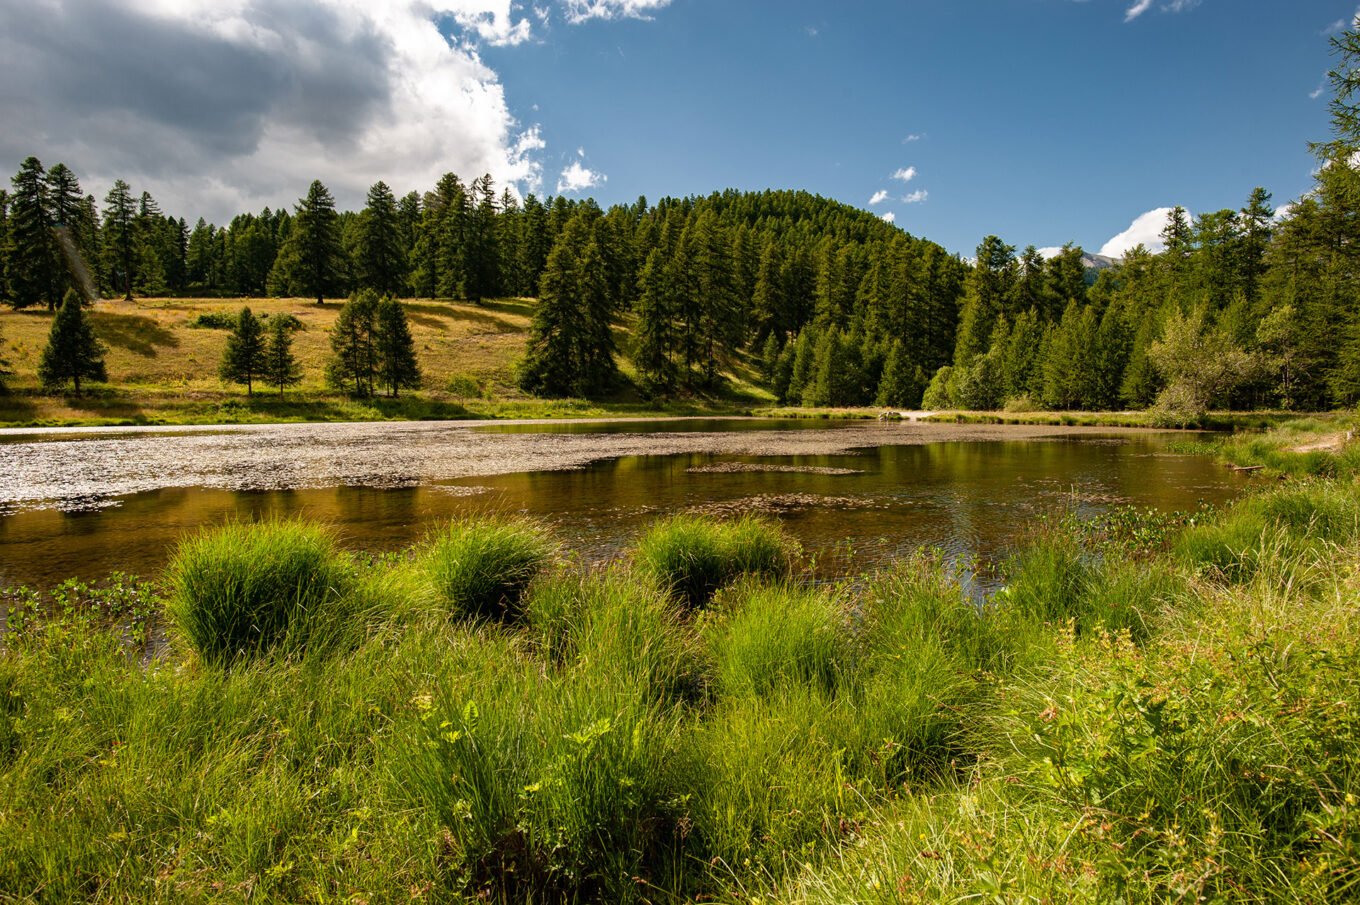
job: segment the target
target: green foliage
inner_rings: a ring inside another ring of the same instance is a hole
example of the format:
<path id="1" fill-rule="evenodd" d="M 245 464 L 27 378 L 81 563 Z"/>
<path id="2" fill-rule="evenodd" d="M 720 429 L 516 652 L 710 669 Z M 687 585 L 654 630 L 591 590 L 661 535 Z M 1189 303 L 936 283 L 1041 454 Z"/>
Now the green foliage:
<path id="1" fill-rule="evenodd" d="M 404 307 L 389 295 L 377 303 L 374 329 L 374 350 L 377 361 L 377 374 L 382 385 L 386 386 L 391 397 L 396 398 L 401 388 L 419 389 L 421 381 L 421 376 L 414 345 Z"/>
<path id="2" fill-rule="evenodd" d="M 248 307 L 243 307 L 226 342 L 219 370 L 221 380 L 246 384 L 249 396 L 253 391 L 253 380 L 264 375 L 269 365 L 265 335 L 261 324 Z"/>
<path id="3" fill-rule="evenodd" d="M 379 363 L 376 344 L 378 297 L 372 290 L 362 290 L 351 297 L 340 310 L 331 332 L 330 341 L 332 353 L 326 367 L 326 379 L 328 384 L 338 389 L 352 390 L 354 396 L 359 398 L 372 397 Z"/>
<path id="4" fill-rule="evenodd" d="M 68 282 L 52 230 L 53 216 L 46 172 L 38 158 L 30 156 L 23 161 L 18 172 L 11 180 L 12 192 L 9 196 L 7 223 L 8 243 L 3 249 L 5 277 L 9 292 L 9 301 L 16 309 L 44 303 L 52 311 L 66 289 Z"/>
<path id="5" fill-rule="evenodd" d="M 719 523 L 703 517 L 678 515 L 656 524 L 641 536 L 634 549 L 634 559 L 639 569 L 654 580 L 678 601 L 691 608 L 704 607 L 718 589 L 742 576 L 775 579 L 788 577 L 798 554 L 797 545 L 775 526 L 757 518 L 747 517 L 728 523 Z"/>
<path id="6" fill-rule="evenodd" d="M 68 381 L 72 382 L 75 396 L 81 395 L 81 380 L 104 381 L 107 377 L 103 358 L 104 346 L 95 336 L 83 313 L 84 303 L 74 289 L 68 289 L 64 300 L 53 321 L 47 345 L 43 351 L 37 374 L 45 390 L 51 391 L 63 388 Z"/>
<path id="7" fill-rule="evenodd" d="M 271 317 L 268 323 L 268 336 L 264 347 L 262 376 L 268 384 L 277 388 L 280 396 L 283 396 L 286 387 L 295 385 L 301 382 L 302 378 L 301 368 L 292 352 L 292 326 L 289 321 L 297 321 L 291 315 Z"/>
<path id="8" fill-rule="evenodd" d="M 425 554 L 425 567 L 442 602 L 449 612 L 462 618 L 516 621 L 521 617 L 521 598 L 530 584 L 548 565 L 554 553 L 554 544 L 541 528 L 527 521 L 514 520 L 467 519 L 452 522 L 432 538 Z"/>
<path id="9" fill-rule="evenodd" d="M 849 629 L 850 615 L 839 600 L 825 593 L 803 591 L 784 586 L 737 586 L 719 598 L 702 627 L 714 660 L 714 677 L 718 692 L 726 697 L 765 696 L 776 688 L 792 684 L 812 686 L 831 695 L 855 666 L 855 649 Z"/>
<path id="10" fill-rule="evenodd" d="M 178 629 L 203 660 L 218 667 L 259 656 L 278 648 L 289 654 L 327 650 L 344 640 L 352 640 L 363 628 L 356 598 L 349 594 L 353 579 L 351 568 L 336 551 L 331 536 L 321 528 L 299 522 L 274 522 L 255 525 L 235 524 L 201 532 L 182 542 L 167 571 L 172 593 L 167 610 Z"/>

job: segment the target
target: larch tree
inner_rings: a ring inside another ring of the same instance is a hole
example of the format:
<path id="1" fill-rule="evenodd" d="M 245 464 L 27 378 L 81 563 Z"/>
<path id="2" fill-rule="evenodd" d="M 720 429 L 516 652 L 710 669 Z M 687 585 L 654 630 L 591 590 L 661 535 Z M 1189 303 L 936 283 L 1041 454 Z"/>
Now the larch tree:
<path id="1" fill-rule="evenodd" d="M 253 381 L 263 375 L 266 369 L 266 348 L 263 328 L 259 320 L 248 307 L 243 307 L 231 332 L 228 336 L 219 369 L 219 375 L 222 380 L 246 385 L 248 396 L 253 395 Z"/>
<path id="2" fill-rule="evenodd" d="M 326 369 L 327 381 L 333 388 L 350 391 L 357 397 L 364 398 L 373 396 L 377 363 L 375 337 L 378 296 L 371 290 L 364 289 L 352 296 L 341 308 L 330 335 L 332 354 Z"/>
<path id="3" fill-rule="evenodd" d="M 31 156 L 24 160 L 17 174 L 13 177 L 8 218 L 9 243 L 6 256 L 5 270 L 12 305 L 17 309 L 45 303 L 51 311 L 55 308 L 65 284 L 65 272 L 53 232 L 48 188 L 42 163 L 35 157 Z"/>
<path id="4" fill-rule="evenodd" d="M 421 377 L 415 347 L 404 308 L 401 303 L 389 295 L 377 302 L 375 318 L 375 344 L 376 363 L 379 380 L 391 397 L 396 398 L 402 388 L 416 389 L 420 387 Z"/>
<path id="5" fill-rule="evenodd" d="M 284 394 L 285 388 L 299 384 L 302 378 L 301 369 L 292 351 L 292 339 L 290 322 L 283 316 L 277 315 L 270 319 L 267 339 L 265 343 L 262 378 L 268 385 L 276 387 L 281 398 Z"/>
<path id="6" fill-rule="evenodd" d="M 104 208 L 103 236 L 104 270 L 107 287 L 122 294 L 126 300 L 131 300 L 138 265 L 136 226 L 137 207 L 128 184 L 119 178 L 105 197 Z"/>
<path id="7" fill-rule="evenodd" d="M 344 255 L 341 239 L 340 223 L 332 193 L 317 179 L 312 183 L 306 196 L 297 204 L 285 248 L 280 252 L 288 286 L 299 294 L 315 298 L 318 305 L 324 304 L 325 297 L 337 292 L 344 267 Z"/>
<path id="8" fill-rule="evenodd" d="M 366 207 L 360 216 L 357 262 L 359 284 L 381 294 L 400 295 L 405 288 L 407 273 L 406 253 L 402 243 L 400 215 L 396 198 L 385 182 L 379 181 L 369 189 Z"/>
<path id="9" fill-rule="evenodd" d="M 103 356 L 104 348 L 84 316 L 84 301 L 73 288 L 66 292 L 62 305 L 53 321 L 47 344 L 40 359 L 38 375 L 44 388 L 53 391 L 64 388 L 68 381 L 73 383 L 75 396 L 81 396 L 81 380 L 106 381 L 107 375 Z"/>

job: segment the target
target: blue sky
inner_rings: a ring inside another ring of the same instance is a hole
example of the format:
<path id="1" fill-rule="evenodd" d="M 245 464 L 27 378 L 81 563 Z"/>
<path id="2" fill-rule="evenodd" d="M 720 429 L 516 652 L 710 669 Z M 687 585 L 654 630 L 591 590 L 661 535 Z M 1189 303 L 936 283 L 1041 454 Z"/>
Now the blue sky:
<path id="1" fill-rule="evenodd" d="M 97 198 L 119 177 L 153 193 L 169 213 L 224 222 L 235 212 L 293 204 L 314 177 L 326 181 L 343 207 L 361 207 L 366 188 L 381 177 L 398 192 L 429 189 L 446 170 L 471 178 L 485 171 L 522 191 L 596 196 L 603 204 L 724 189 L 799 188 L 863 207 L 967 256 L 989 232 L 1019 246 L 1075 242 L 1095 252 L 1139 221 L 1110 251 L 1157 236 L 1161 209 L 1178 203 L 1196 212 L 1240 206 L 1253 186 L 1264 185 L 1281 205 L 1309 190 L 1314 163 L 1306 143 L 1327 138 L 1328 33 L 1354 20 L 1357 0 L 512 0 L 48 0 L 41 4 L 0 2 L 0 166 L 13 173 L 28 154 L 70 165 Z"/>
<path id="2" fill-rule="evenodd" d="M 865 208 L 879 191 L 889 196 L 872 210 L 893 214 L 899 226 L 967 254 L 989 232 L 1016 244 L 1058 245 L 1071 240 L 1095 251 L 1147 210 L 1179 204 L 1197 212 L 1241 205 L 1254 185 L 1264 185 L 1280 204 L 1308 190 L 1313 162 L 1306 142 L 1327 137 L 1326 96 L 1312 97 L 1330 64 L 1325 31 L 1355 13 L 1355 3 L 1326 0 L 1205 0 L 1176 9 L 1160 0 L 1129 20 L 1132 0 L 849 0 L 845 2 L 677 0 L 648 20 L 597 22 L 574 29 L 554 28 L 541 42 L 490 50 L 517 118 L 540 123 L 558 170 L 584 148 L 586 166 L 608 178 L 592 192 L 604 202 L 736 188 L 798 187 Z M 907 183 L 890 175 L 912 167 L 916 175 Z"/>

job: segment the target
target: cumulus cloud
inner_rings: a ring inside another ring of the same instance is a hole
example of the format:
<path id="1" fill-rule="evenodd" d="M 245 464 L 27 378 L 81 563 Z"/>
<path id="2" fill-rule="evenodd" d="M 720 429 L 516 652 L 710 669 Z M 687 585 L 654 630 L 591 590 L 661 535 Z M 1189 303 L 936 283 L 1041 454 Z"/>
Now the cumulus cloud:
<path id="1" fill-rule="evenodd" d="M 361 0 L 51 0 L 33 4 L 0 4 L 0 114 L 25 128 L 0 130 L 0 163 L 13 168 L 31 153 L 48 163 L 67 162 L 98 197 L 116 177 L 154 193 L 166 211 L 221 221 L 236 212 L 293 203 L 315 178 L 328 184 L 342 207 L 360 207 L 368 185 L 383 178 L 398 192 L 429 187 L 446 171 L 470 177 L 489 172 L 499 183 L 527 186 L 542 175 L 534 155 L 544 147 L 537 129 L 515 122 L 498 76 L 478 55 L 476 42 L 514 43 L 527 34 L 527 22 L 513 17 L 511 0 L 398 0 L 376 4 Z"/>
<path id="2" fill-rule="evenodd" d="M 1037 249 L 1038 253 L 1043 259 L 1048 260 L 1056 257 L 1063 252 L 1064 248 L 1056 246 L 1044 247 Z"/>
<path id="3" fill-rule="evenodd" d="M 912 181 L 918 174 L 916 167 L 912 166 L 899 169 L 892 174 L 890 178 L 901 181 L 905 183 Z"/>
<path id="4" fill-rule="evenodd" d="M 875 206 L 882 203 L 888 199 L 890 193 L 886 190 L 879 190 L 873 194 L 869 202 L 869 206 Z"/>
<path id="5" fill-rule="evenodd" d="M 895 213 L 891 212 L 887 212 L 880 216 L 884 222 L 891 224 L 895 223 L 896 219 Z"/>
<path id="6" fill-rule="evenodd" d="M 558 194 L 575 193 L 597 187 L 607 181 L 607 176 L 584 166 L 581 160 L 575 160 L 561 172 L 556 189 Z"/>
<path id="7" fill-rule="evenodd" d="M 922 189 L 911 192 L 902 198 L 902 202 L 908 204 L 924 203 L 929 197 L 929 191 Z"/>
<path id="8" fill-rule="evenodd" d="M 564 15 L 569 23 L 576 24 L 592 19 L 606 19 L 627 18 L 650 19 L 650 13 L 667 7 L 672 0 L 563 0 Z"/>
<path id="9" fill-rule="evenodd" d="M 1165 248 L 1161 235 L 1174 208 L 1169 207 L 1160 207 L 1139 215 L 1126 230 L 1113 237 L 1102 246 L 1099 254 L 1113 258 L 1121 258 L 1130 250 L 1140 244 L 1150 251 L 1159 252 Z"/>

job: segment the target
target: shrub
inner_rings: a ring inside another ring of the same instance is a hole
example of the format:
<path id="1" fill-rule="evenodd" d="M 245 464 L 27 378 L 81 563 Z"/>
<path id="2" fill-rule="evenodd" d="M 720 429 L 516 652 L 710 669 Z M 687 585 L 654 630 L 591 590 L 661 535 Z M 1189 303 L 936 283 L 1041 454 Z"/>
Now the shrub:
<path id="1" fill-rule="evenodd" d="M 639 569 L 654 579 L 676 599 L 694 609 L 706 605 L 718 589 L 743 575 L 777 580 L 791 574 L 799 547 L 777 527 L 758 518 L 746 517 L 726 524 L 700 516 L 678 515 L 656 524 L 638 541 L 634 556 Z"/>
<path id="2" fill-rule="evenodd" d="M 234 328 L 238 320 L 237 316 L 224 312 L 206 312 L 198 315 L 188 323 L 188 327 L 194 329 L 207 329 L 230 330 Z"/>
<path id="3" fill-rule="evenodd" d="M 240 657 L 259 654 L 281 644 L 293 649 L 323 647 L 354 629 L 348 622 L 354 615 L 344 603 L 353 578 L 348 564 L 336 551 L 330 533 L 319 526 L 295 521 L 254 524 L 234 524 L 201 532 L 181 543 L 168 569 L 172 593 L 167 608 L 176 626 L 204 660 L 222 666 Z"/>
<path id="4" fill-rule="evenodd" d="M 520 598 L 531 582 L 553 558 L 555 546 L 540 527 L 526 520 L 514 519 L 467 518 L 453 521 L 430 542 L 427 557 L 427 567 L 436 593 L 453 613 L 470 618 L 516 621 L 520 618 Z"/>

